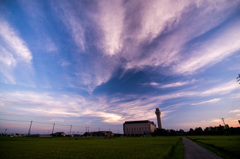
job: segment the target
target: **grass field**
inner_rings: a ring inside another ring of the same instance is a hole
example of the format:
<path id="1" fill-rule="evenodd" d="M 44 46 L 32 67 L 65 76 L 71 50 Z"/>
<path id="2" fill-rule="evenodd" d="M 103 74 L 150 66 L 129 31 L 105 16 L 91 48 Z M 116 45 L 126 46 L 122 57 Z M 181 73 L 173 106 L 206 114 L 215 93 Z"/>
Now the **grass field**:
<path id="1" fill-rule="evenodd" d="M 110 158 L 117 159 L 144 159 L 149 159 L 153 158 L 164 159 L 168 158 L 181 159 L 183 158 L 183 146 L 181 137 L 148 137 L 142 138 L 138 137 L 134 138 L 72 138 L 68 137 L 60 138 L 32 138 L 22 137 L 16 138 L 4 137 L 0 137 L 0 158 L 4 159 L 8 159 L 15 158 L 13 159 L 22 158 L 26 159 L 31 158 L 37 159 L 40 158 L 52 158 L 50 159 L 59 158 L 71 158 L 81 159 L 88 158 L 97 158 L 106 159 Z"/>
<path id="2" fill-rule="evenodd" d="M 193 137 L 187 137 L 190 139 L 194 141 L 212 151 L 226 159 L 239 159 L 240 157 L 240 136 L 195 136 Z"/>

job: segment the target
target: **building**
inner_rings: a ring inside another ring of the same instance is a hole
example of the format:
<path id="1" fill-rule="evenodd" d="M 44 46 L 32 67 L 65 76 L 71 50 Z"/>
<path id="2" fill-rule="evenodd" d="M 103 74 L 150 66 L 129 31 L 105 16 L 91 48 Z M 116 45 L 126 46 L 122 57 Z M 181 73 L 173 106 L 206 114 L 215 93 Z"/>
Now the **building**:
<path id="1" fill-rule="evenodd" d="M 156 129 L 156 124 L 155 126 L 154 122 L 147 120 L 144 120 L 140 121 L 126 121 L 123 125 L 124 134 L 129 136 L 132 135 L 140 135 L 149 134 L 155 131 Z"/>
<path id="2" fill-rule="evenodd" d="M 61 137 L 63 137 L 67 135 L 63 132 L 55 132 L 57 133 L 53 133 L 52 136 Z"/>
<path id="3" fill-rule="evenodd" d="M 100 137 L 112 137 L 115 135 L 111 132 L 113 131 L 99 131 L 97 132 L 87 132 L 83 135 L 85 136 Z"/>

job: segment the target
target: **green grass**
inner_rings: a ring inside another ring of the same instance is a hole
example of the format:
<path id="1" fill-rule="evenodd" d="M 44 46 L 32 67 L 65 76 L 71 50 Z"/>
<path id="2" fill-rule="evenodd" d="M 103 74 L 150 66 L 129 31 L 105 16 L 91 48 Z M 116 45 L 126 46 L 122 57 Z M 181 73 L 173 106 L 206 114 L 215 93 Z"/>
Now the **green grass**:
<path id="1" fill-rule="evenodd" d="M 172 151 L 171 150 L 170 154 L 168 158 L 171 159 L 183 159 L 184 157 L 184 147 L 183 142 L 181 137 L 177 144 L 173 146 Z"/>
<path id="2" fill-rule="evenodd" d="M 210 150 L 214 152 L 218 155 L 221 156 L 226 159 L 239 159 L 240 157 L 240 136 L 196 136 L 192 137 L 187 137 L 190 139 L 205 147 Z"/>
<path id="3" fill-rule="evenodd" d="M 182 152 L 183 154 L 182 137 L 166 137 L 126 138 L 111 138 L 107 139 L 103 138 L 72 138 L 68 137 L 62 138 L 30 138 L 24 137 L 20 138 L 0 137 L 0 158 L 7 159 L 15 158 L 13 159 L 23 158 L 25 159 L 32 158 L 36 159 L 41 158 L 45 159 L 50 157 L 51 159 L 58 158 L 58 159 L 67 158 L 74 159 L 72 158 L 81 159 L 97 158 L 106 159 L 110 158 L 117 159 L 147 159 L 156 158 L 160 159 L 173 158 L 177 158 L 182 159 L 183 157 Z"/>

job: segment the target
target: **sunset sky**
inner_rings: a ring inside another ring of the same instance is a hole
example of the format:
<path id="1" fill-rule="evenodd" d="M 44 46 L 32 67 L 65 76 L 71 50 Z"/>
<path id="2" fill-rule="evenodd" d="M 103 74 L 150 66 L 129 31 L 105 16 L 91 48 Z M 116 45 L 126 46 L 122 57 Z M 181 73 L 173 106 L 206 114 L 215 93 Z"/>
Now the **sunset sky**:
<path id="1" fill-rule="evenodd" d="M 216 126 L 223 124 L 221 118 L 230 126 L 239 126 L 238 121 L 240 117 L 240 85 L 236 79 L 240 71 L 240 0 L 227 1 L 223 0 L 147 0 L 65 0 L 0 0 L 0 120 L 0 134 L 6 128 L 16 130 L 23 128 L 27 131 L 30 124 L 18 121 L 33 121 L 45 123 L 54 123 L 80 126 L 84 132 L 86 126 L 90 126 L 90 131 L 103 130 L 109 130 L 122 132 L 122 125 L 125 121 L 140 120 L 150 120 L 156 122 L 155 108 L 160 108 L 162 115 L 162 124 L 165 129 L 186 130 L 197 127 Z"/>

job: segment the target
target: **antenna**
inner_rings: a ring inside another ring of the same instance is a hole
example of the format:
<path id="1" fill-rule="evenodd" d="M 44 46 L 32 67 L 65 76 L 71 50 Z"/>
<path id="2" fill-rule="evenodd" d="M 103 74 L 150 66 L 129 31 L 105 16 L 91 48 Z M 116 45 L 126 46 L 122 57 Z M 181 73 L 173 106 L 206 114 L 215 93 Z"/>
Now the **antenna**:
<path id="1" fill-rule="evenodd" d="M 31 121 L 30 123 L 29 132 L 28 130 L 28 135 L 30 135 L 32 123 L 34 121 Z"/>
<path id="2" fill-rule="evenodd" d="M 226 125 L 224 121 L 224 118 L 221 118 L 223 122 L 225 129 L 226 127 Z"/>
<path id="3" fill-rule="evenodd" d="M 53 123 L 52 133 L 53 135 L 55 124 L 55 123 Z"/>

